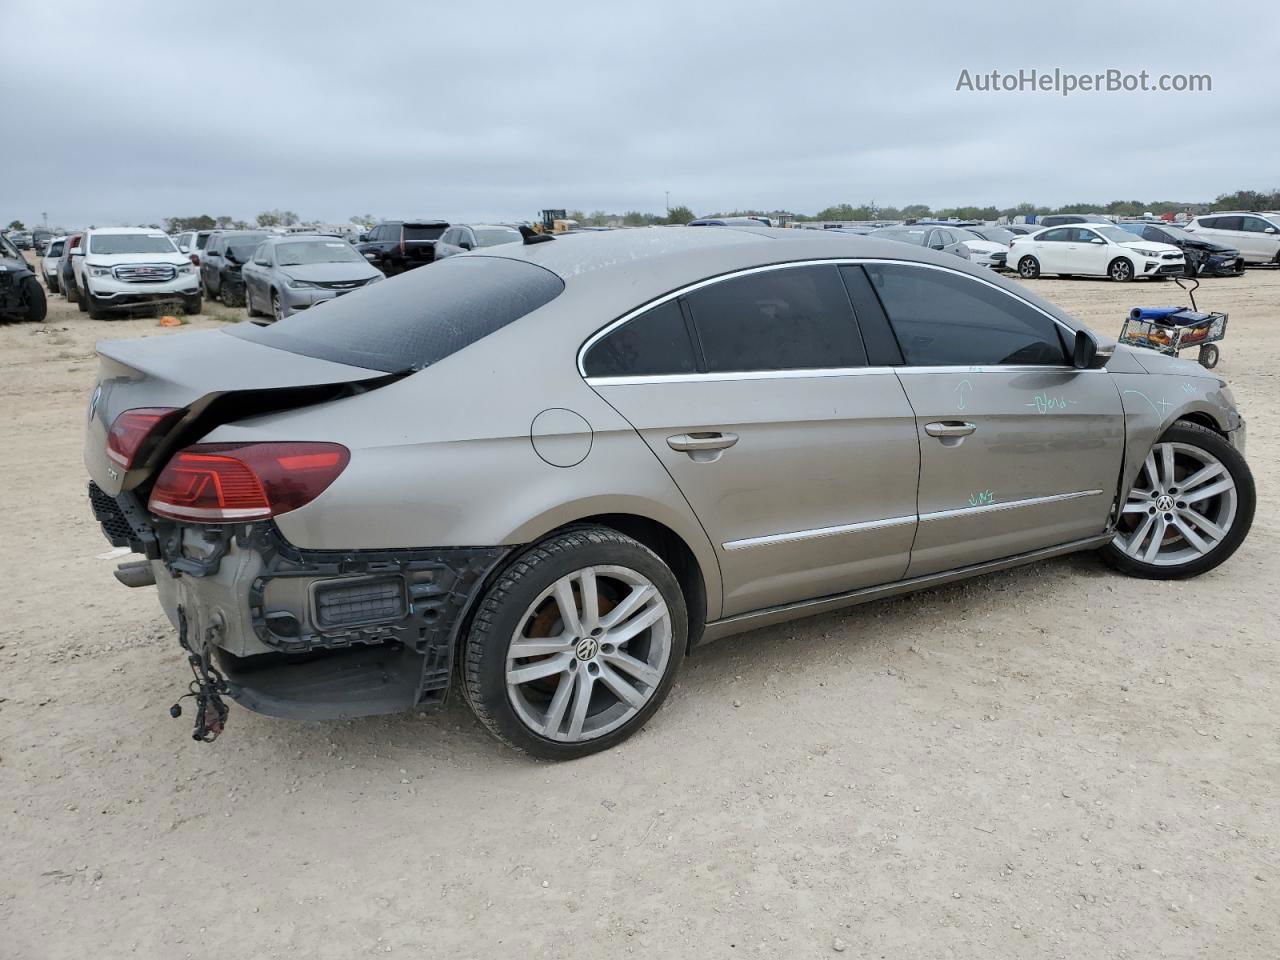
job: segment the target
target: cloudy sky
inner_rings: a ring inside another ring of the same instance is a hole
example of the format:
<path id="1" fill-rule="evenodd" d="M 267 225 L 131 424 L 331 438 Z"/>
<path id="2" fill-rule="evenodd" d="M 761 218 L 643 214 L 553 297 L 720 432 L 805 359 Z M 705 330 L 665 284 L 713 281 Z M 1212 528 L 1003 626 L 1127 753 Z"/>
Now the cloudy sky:
<path id="1" fill-rule="evenodd" d="M 1210 199 L 1223 191 L 1280 186 L 1280 5 L 1239 0 L 1222 16 L 1212 4 L 1163 6 L 1133 2 L 1012 3 L 695 0 L 642 2 L 306 2 L 101 3 L 25 0 L 4 5 L 0 89 L 6 109 L 0 177 L 0 219 L 71 225 L 143 222 L 202 213 L 249 219 L 265 208 L 291 208 L 307 219 L 342 221 L 360 214 L 482 220 L 533 218 L 541 207 L 662 212 L 665 196 L 698 212 L 755 206 L 811 212 L 833 203 L 1008 205 L 1118 199 Z M 1212 93 L 957 93 L 959 74 L 1056 68 L 1081 74 L 1107 70 L 1210 74 Z"/>

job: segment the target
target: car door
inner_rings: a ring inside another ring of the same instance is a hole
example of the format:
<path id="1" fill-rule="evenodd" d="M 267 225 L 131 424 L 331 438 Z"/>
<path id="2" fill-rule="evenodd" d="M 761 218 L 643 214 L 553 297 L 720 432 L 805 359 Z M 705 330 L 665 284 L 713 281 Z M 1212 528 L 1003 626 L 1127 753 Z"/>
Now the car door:
<path id="1" fill-rule="evenodd" d="M 250 262 L 241 267 L 246 289 L 246 297 L 251 291 L 255 307 L 270 302 L 269 290 L 273 256 L 273 250 L 271 244 L 263 243 L 256 249 Z"/>
<path id="2" fill-rule="evenodd" d="M 1241 216 L 1241 251 L 1256 264 L 1277 261 L 1277 253 L 1280 249 L 1280 232 L 1274 224 L 1259 216 Z"/>
<path id="3" fill-rule="evenodd" d="M 1105 276 L 1109 263 L 1116 253 L 1112 245 L 1094 230 L 1087 227 L 1066 227 L 1069 239 L 1065 244 L 1068 259 L 1074 268 L 1070 272 L 1086 275 Z"/>
<path id="4" fill-rule="evenodd" d="M 1036 236 L 1034 253 L 1040 264 L 1041 271 L 1047 273 L 1071 272 L 1070 260 L 1066 250 L 1066 244 L 1071 234 L 1071 229 L 1066 227 L 1056 227 Z"/>
<path id="5" fill-rule="evenodd" d="M 826 263 L 762 268 L 715 280 L 666 299 L 587 342 L 581 364 L 588 383 L 632 424 L 675 481 L 711 538 L 721 565 L 726 616 L 900 579 L 906 569 L 914 529 L 919 453 L 913 414 L 891 365 L 871 365 L 838 266 Z"/>
<path id="6" fill-rule="evenodd" d="M 219 285 L 220 274 L 221 252 L 223 241 L 221 237 L 213 237 L 209 242 L 201 259 L 200 271 L 205 290 L 212 295 L 216 295 Z"/>
<path id="7" fill-rule="evenodd" d="M 921 456 L 918 508 L 920 519 L 907 576 L 921 576 L 1099 535 L 1105 531 L 1121 466 L 1125 428 L 1119 394 L 1105 370 L 1076 370 L 1069 362 L 1068 345 L 1054 319 L 995 284 L 944 268 L 902 263 L 867 263 L 865 269 L 901 346 L 905 361 L 897 372 L 916 415 Z"/>

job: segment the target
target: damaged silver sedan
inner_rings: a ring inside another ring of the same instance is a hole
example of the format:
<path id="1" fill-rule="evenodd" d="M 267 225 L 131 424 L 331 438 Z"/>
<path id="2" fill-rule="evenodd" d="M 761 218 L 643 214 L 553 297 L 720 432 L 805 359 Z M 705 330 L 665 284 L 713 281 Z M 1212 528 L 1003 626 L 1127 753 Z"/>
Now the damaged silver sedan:
<path id="1" fill-rule="evenodd" d="M 1155 578 L 1195 576 L 1227 560 L 1250 530 L 1256 495 L 1243 453 L 1245 426 L 1224 381 L 1193 363 L 1117 347 L 1019 286 L 948 256 L 883 240 L 746 226 L 707 231 L 658 228 L 540 239 L 457 255 L 274 324 L 102 343 L 85 444 L 92 506 L 109 539 L 146 557 L 117 571 L 127 584 L 155 584 L 195 674 L 196 738 L 219 734 L 231 700 L 264 714 L 317 719 L 385 713 L 437 704 L 457 685 L 482 723 L 503 740 L 541 758 L 567 759 L 610 747 L 639 730 L 662 703 L 686 654 L 702 641 L 1074 551 L 1095 550 L 1124 573 Z"/>

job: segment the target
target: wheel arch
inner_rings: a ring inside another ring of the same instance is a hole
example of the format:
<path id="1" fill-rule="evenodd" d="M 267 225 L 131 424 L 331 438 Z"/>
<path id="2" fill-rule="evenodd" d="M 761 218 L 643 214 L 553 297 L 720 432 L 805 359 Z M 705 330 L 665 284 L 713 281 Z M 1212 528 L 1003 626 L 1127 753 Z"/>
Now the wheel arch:
<path id="1" fill-rule="evenodd" d="M 569 530 L 586 526 L 606 527 L 633 538 L 657 554 L 672 570 L 681 588 L 687 607 L 689 632 L 687 646 L 690 650 L 700 641 L 708 616 L 709 606 L 718 616 L 720 591 L 719 566 L 713 559 L 710 570 L 704 558 L 700 560 L 692 546 L 671 526 L 639 513 L 607 512 L 591 513 L 549 527 L 513 550 L 487 574 L 471 595 L 456 632 L 455 642 L 459 650 L 466 640 L 474 614 L 490 587 L 526 548 Z"/>
<path id="2" fill-rule="evenodd" d="M 1221 436 L 1226 437 L 1226 425 L 1221 423 L 1211 414 L 1203 409 L 1182 412 L 1173 423 L 1187 422 L 1208 428 Z"/>

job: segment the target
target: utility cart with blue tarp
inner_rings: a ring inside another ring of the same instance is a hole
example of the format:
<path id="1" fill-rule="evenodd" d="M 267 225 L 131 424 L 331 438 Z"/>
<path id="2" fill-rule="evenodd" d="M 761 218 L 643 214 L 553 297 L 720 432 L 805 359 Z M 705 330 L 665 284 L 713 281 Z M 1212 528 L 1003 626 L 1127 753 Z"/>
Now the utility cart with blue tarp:
<path id="1" fill-rule="evenodd" d="M 1202 313 L 1195 308 L 1194 291 L 1199 284 L 1196 280 L 1195 285 L 1189 289 L 1192 307 L 1134 307 L 1122 328 L 1119 340 L 1125 344 L 1176 356 L 1181 350 L 1198 347 L 1198 362 L 1207 369 L 1215 368 L 1219 359 L 1219 349 L 1215 344 L 1225 338 L 1228 314 L 1217 312 Z"/>

